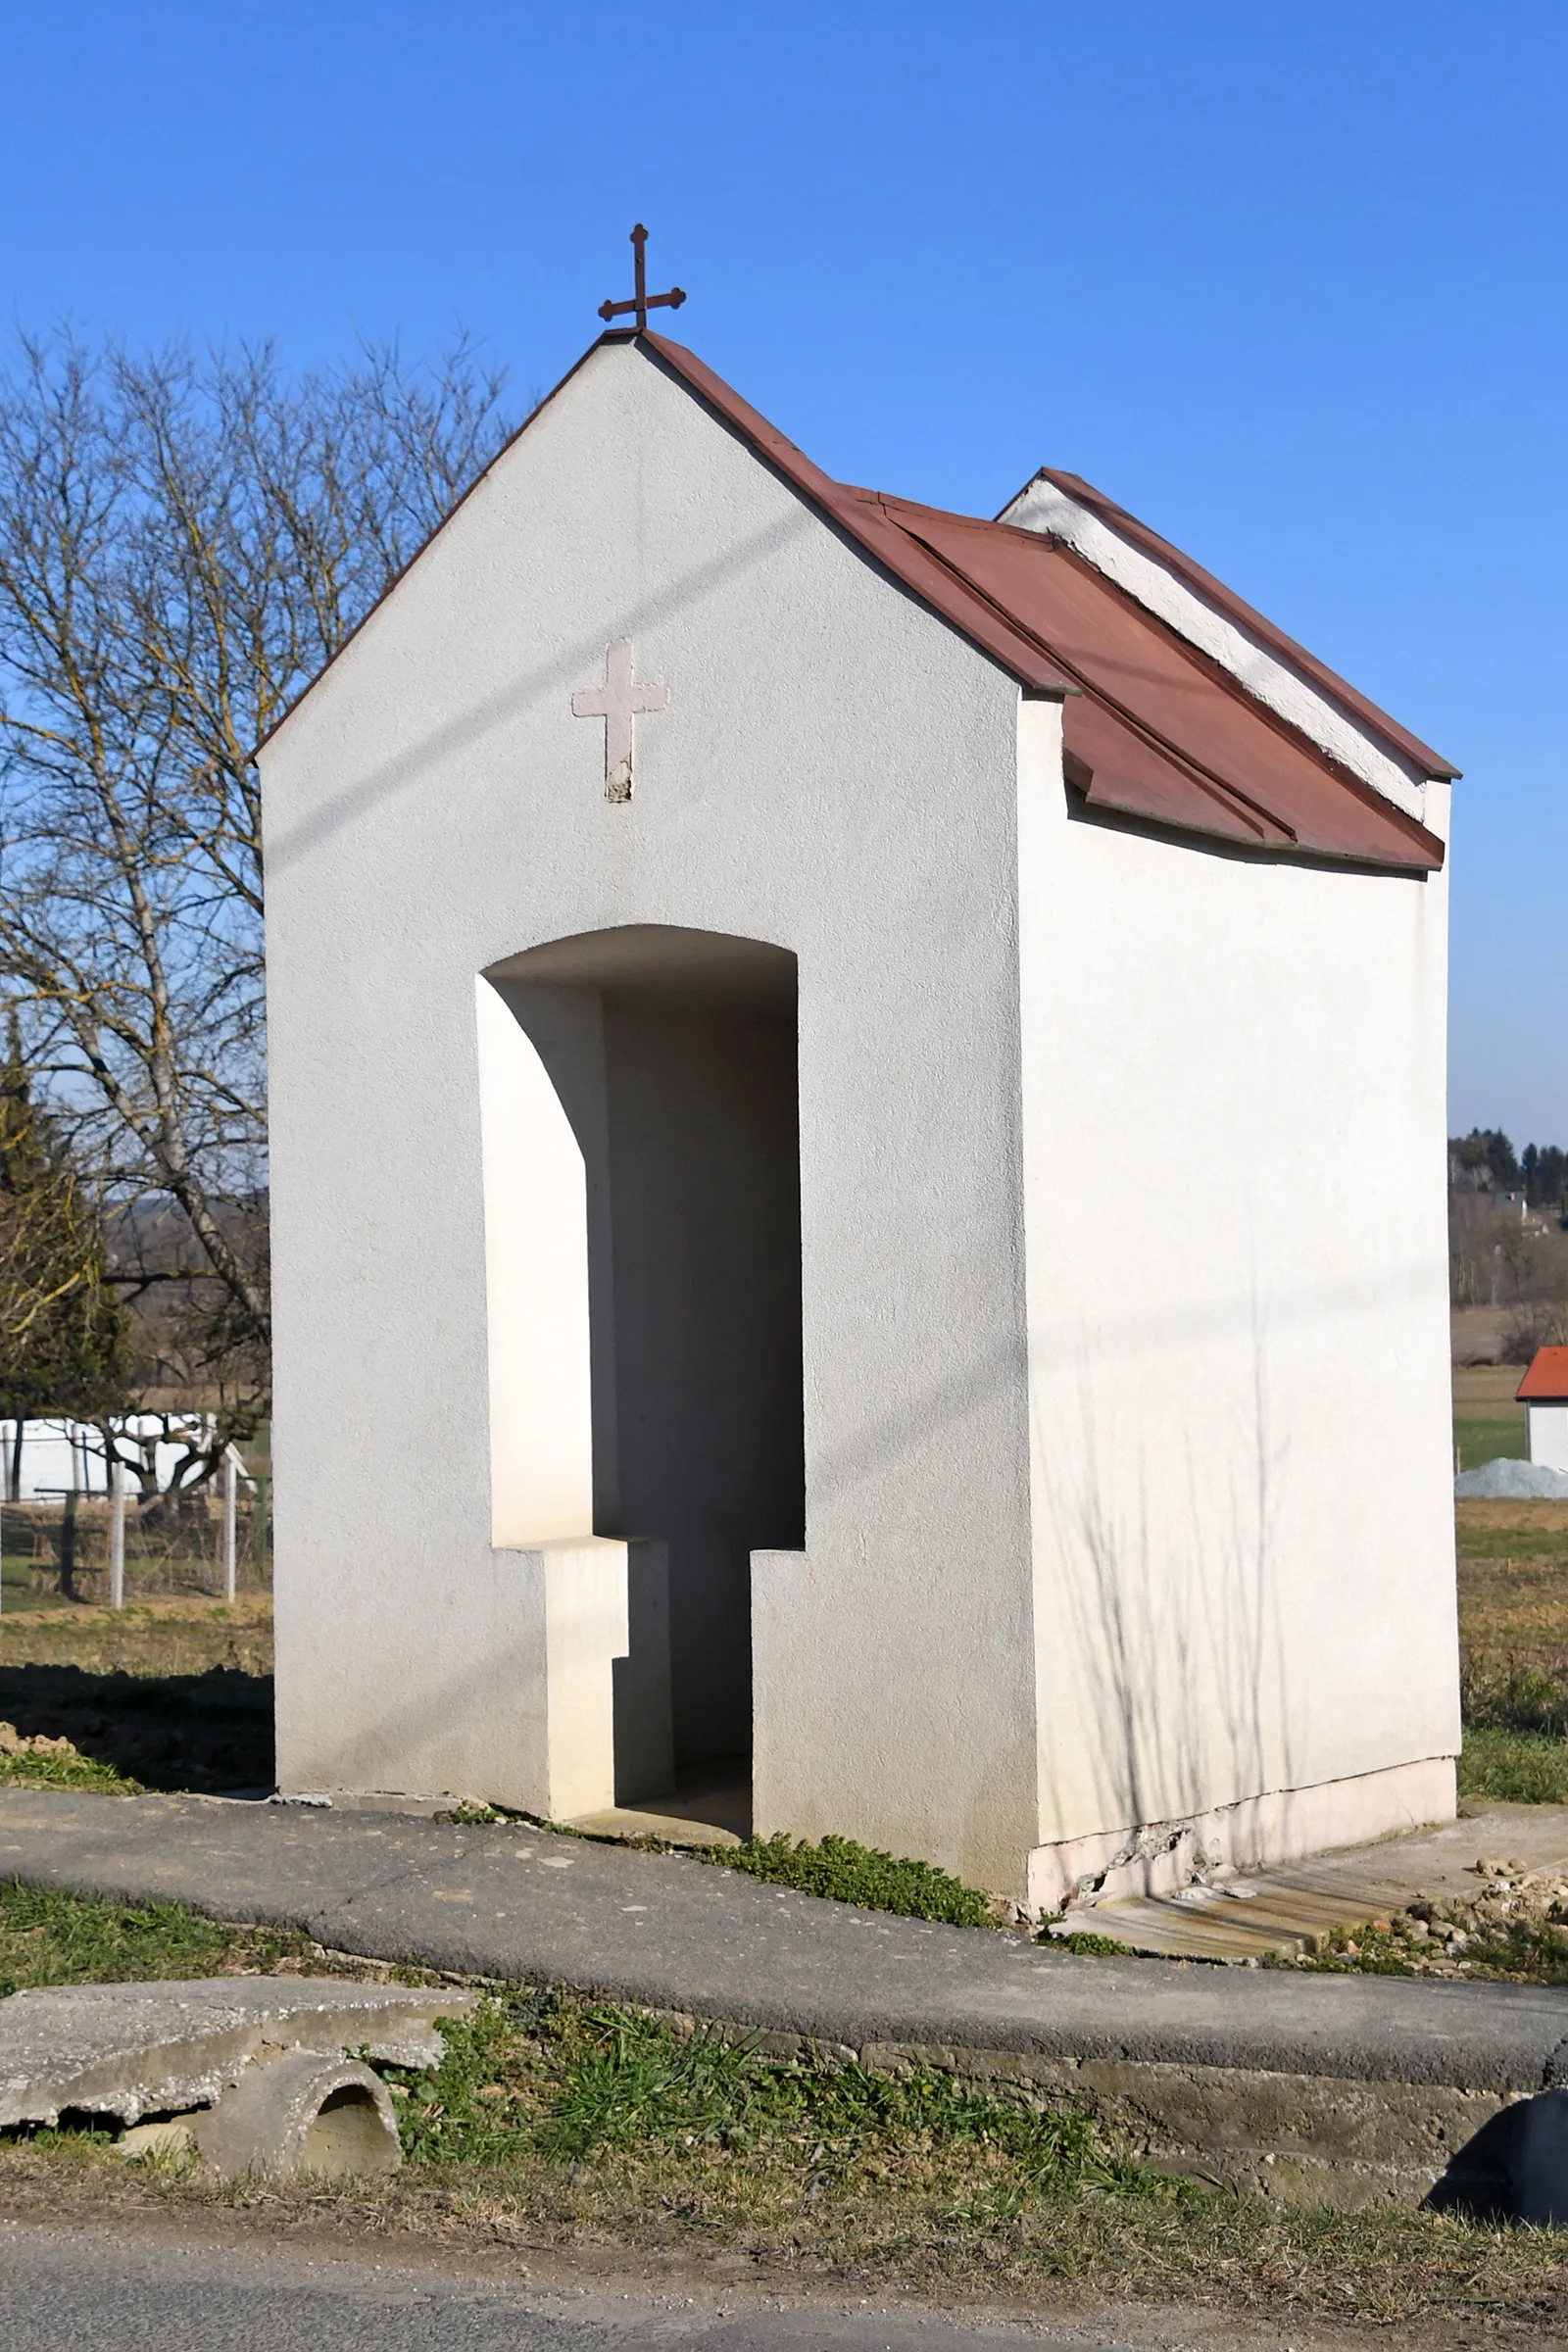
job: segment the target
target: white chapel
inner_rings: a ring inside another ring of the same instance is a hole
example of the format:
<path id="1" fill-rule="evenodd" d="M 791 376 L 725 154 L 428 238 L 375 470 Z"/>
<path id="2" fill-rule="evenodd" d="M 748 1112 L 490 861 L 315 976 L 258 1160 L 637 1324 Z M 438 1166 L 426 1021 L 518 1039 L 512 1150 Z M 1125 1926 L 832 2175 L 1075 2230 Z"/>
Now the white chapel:
<path id="1" fill-rule="evenodd" d="M 759 1834 L 850 1835 L 1038 1906 L 1300 1853 L 1452 1815 L 1459 1740 L 1446 1308 L 1445 1051 L 1448 764 L 1166 542 L 1075 475 L 1043 469 L 990 521 L 833 481 L 685 348 L 635 328 L 606 333 L 514 438 L 263 748 L 272 1076 L 278 1775 L 285 1790 L 466 1794 L 571 1822 L 728 1776 Z"/>

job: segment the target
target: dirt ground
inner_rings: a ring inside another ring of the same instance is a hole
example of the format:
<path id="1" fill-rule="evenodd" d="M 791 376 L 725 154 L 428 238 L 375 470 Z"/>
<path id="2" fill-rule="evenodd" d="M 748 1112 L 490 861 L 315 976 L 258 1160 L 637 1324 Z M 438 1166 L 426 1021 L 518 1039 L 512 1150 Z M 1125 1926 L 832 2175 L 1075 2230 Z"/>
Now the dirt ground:
<path id="1" fill-rule="evenodd" d="M 7 1613 L 0 1621 L 0 1718 L 24 1738 L 67 1739 L 80 1754 L 148 1788 L 215 1792 L 270 1789 L 273 1784 L 270 1597 L 259 1594 L 228 1604 L 207 1600 L 173 1600 L 133 1605 L 120 1612 L 90 1607 Z"/>
<path id="2" fill-rule="evenodd" d="M 118 1612 L 86 1606 L 7 1612 L 0 1620 L 0 1716 L 25 1737 L 67 1738 L 85 1755 L 154 1788 L 213 1789 L 271 1786 L 271 1600 L 261 1593 L 227 1604 L 200 1598 L 147 1602 Z M 1568 1502 L 1465 1500 L 1456 1506 L 1461 1642 L 1467 1684 L 1533 1670 L 1568 1687 Z M 1480 1367 L 1455 1375 L 1456 1403 L 1479 1419 L 1510 1400 L 1518 1374 L 1509 1368 Z"/>

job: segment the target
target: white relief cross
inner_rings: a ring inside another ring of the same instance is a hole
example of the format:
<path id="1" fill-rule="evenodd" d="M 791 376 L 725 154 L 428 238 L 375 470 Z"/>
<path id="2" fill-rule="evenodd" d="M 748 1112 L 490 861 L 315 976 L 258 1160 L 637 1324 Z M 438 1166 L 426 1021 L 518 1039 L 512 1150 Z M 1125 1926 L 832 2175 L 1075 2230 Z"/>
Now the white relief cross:
<path id="1" fill-rule="evenodd" d="M 612 642 L 606 652 L 606 675 L 603 687 L 577 690 L 571 696 L 572 714 L 578 717 L 602 717 L 605 722 L 606 798 L 612 802 L 625 802 L 631 799 L 635 716 L 666 710 L 669 702 L 669 688 L 662 679 L 634 684 L 634 648 L 628 637 Z"/>

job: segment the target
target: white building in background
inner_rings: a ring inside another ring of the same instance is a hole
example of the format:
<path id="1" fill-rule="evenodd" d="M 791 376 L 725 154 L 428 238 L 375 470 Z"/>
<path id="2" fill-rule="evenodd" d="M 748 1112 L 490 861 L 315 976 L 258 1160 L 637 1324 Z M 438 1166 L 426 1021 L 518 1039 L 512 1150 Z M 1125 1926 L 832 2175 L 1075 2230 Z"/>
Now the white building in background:
<path id="1" fill-rule="evenodd" d="M 99 1429 L 91 1423 L 60 1418 L 24 1421 L 19 1481 L 11 1496 L 17 1500 L 52 1500 L 67 1493 L 88 1495 L 107 1495 L 109 1486 L 108 1465 Z M 193 1447 L 208 1445 L 215 1423 L 212 1415 L 193 1415 L 174 1419 L 159 1413 L 120 1417 L 115 1426 L 131 1440 L 155 1440 L 154 1458 L 159 1489 L 167 1489 L 189 1458 Z M 15 1459 L 17 1422 L 0 1420 L 0 1461 L 8 1488 Z M 180 1440 L 179 1429 L 189 1430 L 190 1442 Z"/>
<path id="2" fill-rule="evenodd" d="M 1180 1878 L 1197 1853 L 1255 1863 L 1451 1816 L 1459 1738 L 1445 1179 L 1447 764 L 1181 554 L 1074 475 L 1041 471 L 993 523 L 834 482 L 686 350 L 654 334 L 603 336 L 494 463 L 264 748 L 273 1187 L 278 1765 L 285 1789 L 467 1792 L 564 1819 L 667 1791 L 682 1773 L 744 1775 L 758 1831 L 849 1835 L 1035 1903 Z"/>
<path id="3" fill-rule="evenodd" d="M 1539 1348 L 1515 1396 L 1526 1404 L 1530 1462 L 1544 1467 L 1568 1473 L 1568 1346 Z"/>

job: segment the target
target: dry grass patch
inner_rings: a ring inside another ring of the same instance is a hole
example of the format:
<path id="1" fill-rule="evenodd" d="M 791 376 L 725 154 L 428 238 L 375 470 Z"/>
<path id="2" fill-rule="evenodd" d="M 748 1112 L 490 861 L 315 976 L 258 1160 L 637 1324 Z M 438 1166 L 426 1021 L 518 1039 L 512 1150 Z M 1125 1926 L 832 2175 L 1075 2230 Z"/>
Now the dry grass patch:
<path id="1" fill-rule="evenodd" d="M 199 1597 L 137 1601 L 121 1610 L 82 1604 L 62 1604 L 28 1610 L 8 1605 L 0 1620 L 0 1666 L 70 1665 L 91 1673 L 130 1673 L 163 1676 L 199 1675 L 218 1665 L 260 1677 L 272 1672 L 272 1602 L 270 1593 L 243 1595 L 232 1604 Z"/>

